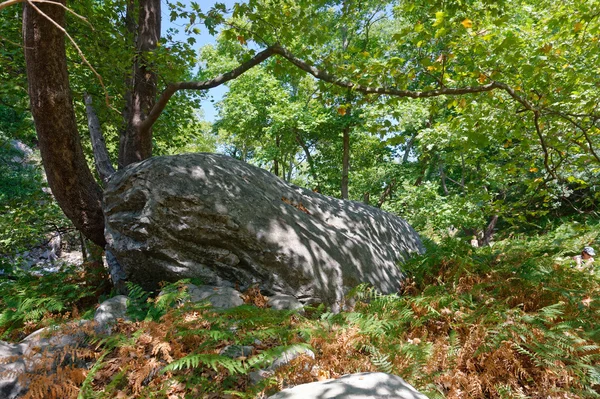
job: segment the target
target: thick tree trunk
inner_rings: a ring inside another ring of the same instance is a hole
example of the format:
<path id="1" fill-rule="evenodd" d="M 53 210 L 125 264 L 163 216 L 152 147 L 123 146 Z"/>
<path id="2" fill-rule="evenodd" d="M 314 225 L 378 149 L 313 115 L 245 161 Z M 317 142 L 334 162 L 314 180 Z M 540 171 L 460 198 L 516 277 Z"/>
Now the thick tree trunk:
<path id="1" fill-rule="evenodd" d="M 119 145 L 119 153 L 121 153 L 127 139 L 128 131 L 130 125 L 131 113 L 133 101 L 133 82 L 135 58 L 135 54 L 131 60 L 131 73 L 125 80 L 126 91 L 124 95 L 125 101 L 125 105 L 122 113 L 123 121 L 123 125 L 120 130 Z M 128 33 L 126 45 L 127 47 L 131 48 L 135 47 L 137 35 L 136 0 L 127 0 L 126 7 L 126 14 L 124 19 L 125 27 Z M 121 156 L 119 155 L 117 162 L 117 167 L 121 169 Z"/>
<path id="2" fill-rule="evenodd" d="M 30 5 L 25 3 L 23 21 L 23 33 L 31 109 L 34 120 L 43 163 L 51 190 L 64 213 L 85 236 L 100 246 L 105 246 L 104 229 L 104 218 L 101 205 L 102 192 L 88 167 L 81 146 L 68 79 L 64 35 L 54 24 Z M 61 26 L 65 24 L 65 9 L 55 4 L 36 3 L 36 6 L 50 18 Z M 65 4 L 67 0 L 59 0 L 61 4 Z"/>
<path id="3" fill-rule="evenodd" d="M 157 76 L 145 56 L 149 52 L 156 49 L 160 38 L 161 26 L 161 7 L 160 0 L 139 0 L 139 10 L 136 43 L 136 56 L 134 62 L 131 83 L 132 84 L 130 97 L 127 102 L 128 109 L 126 113 L 128 118 L 125 131 L 121 136 L 119 156 L 119 167 L 123 167 L 129 164 L 149 158 L 152 153 L 152 129 L 147 129 L 141 132 L 139 128 L 156 102 L 157 90 Z"/>

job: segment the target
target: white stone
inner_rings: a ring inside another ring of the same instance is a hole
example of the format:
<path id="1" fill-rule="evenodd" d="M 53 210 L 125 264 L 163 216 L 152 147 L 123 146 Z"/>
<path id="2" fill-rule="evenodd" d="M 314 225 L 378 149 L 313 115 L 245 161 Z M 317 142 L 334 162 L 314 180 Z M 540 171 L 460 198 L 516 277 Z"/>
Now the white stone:
<path id="1" fill-rule="evenodd" d="M 385 373 L 360 373 L 358 374 L 346 375 L 338 379 L 299 385 L 282 391 L 269 397 L 268 399 L 306 399 L 310 398 L 329 399 L 427 399 L 427 397 L 418 391 L 400 377 Z"/>

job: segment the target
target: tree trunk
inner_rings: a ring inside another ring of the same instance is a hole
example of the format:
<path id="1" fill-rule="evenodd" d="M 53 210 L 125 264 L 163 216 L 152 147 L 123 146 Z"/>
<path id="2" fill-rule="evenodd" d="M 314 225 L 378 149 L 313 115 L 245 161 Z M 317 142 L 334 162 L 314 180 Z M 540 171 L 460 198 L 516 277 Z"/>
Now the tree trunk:
<path id="1" fill-rule="evenodd" d="M 429 162 L 431 159 L 431 155 L 428 153 L 424 153 L 419 161 L 421 165 L 421 167 L 419 171 L 418 176 L 414 184 L 414 186 L 420 186 L 424 180 L 427 169 L 429 166 Z"/>
<path id="2" fill-rule="evenodd" d="M 23 33 L 31 110 L 34 120 L 41 154 L 49 185 L 58 203 L 65 214 L 82 233 L 99 246 L 105 246 L 104 229 L 104 218 L 101 205 L 102 199 L 102 192 L 88 167 L 81 146 L 68 79 L 64 35 L 54 24 L 28 4 L 24 4 Z M 55 4 L 35 3 L 46 15 L 61 26 L 65 25 L 65 9 Z M 64 5 L 67 0 L 58 0 Z"/>
<path id="3" fill-rule="evenodd" d="M 364 193 L 363 194 L 363 203 L 367 205 L 370 205 L 370 192 L 368 191 Z"/>
<path id="4" fill-rule="evenodd" d="M 279 161 L 278 159 L 279 153 L 274 159 L 274 174 L 279 177 Z M 279 152 L 280 144 L 280 137 L 278 134 L 276 137 L 276 146 Z"/>
<path id="5" fill-rule="evenodd" d="M 125 131 L 120 140 L 119 163 L 120 167 L 149 158 L 152 153 L 152 128 L 140 133 L 140 126 L 156 102 L 157 90 L 157 76 L 146 58 L 147 53 L 156 49 L 160 38 L 161 28 L 161 7 L 160 0 L 139 0 L 139 11 L 136 44 L 136 54 L 133 67 L 131 94 L 127 104 L 129 108 L 126 113 L 128 118 Z"/>
<path id="6" fill-rule="evenodd" d="M 289 182 L 291 181 L 294 165 L 294 159 L 291 155 L 290 158 L 289 166 L 288 168 L 286 181 Z"/>
<path id="7" fill-rule="evenodd" d="M 301 136 L 300 132 L 297 130 L 295 130 L 296 138 L 297 143 L 299 144 L 305 153 L 306 159 L 309 165 L 309 171 L 311 176 L 314 180 L 316 185 L 315 189 L 312 191 L 321 192 L 319 181 L 315 168 L 314 161 L 310 152 L 310 149 L 306 143 Z"/>
<path id="8" fill-rule="evenodd" d="M 345 200 L 349 199 L 349 174 L 350 152 L 350 126 L 351 125 L 347 124 L 343 131 L 343 152 L 342 165 L 341 188 L 341 198 Z"/>
<path id="9" fill-rule="evenodd" d="M 443 189 L 444 195 L 448 196 L 449 192 L 446 183 L 446 177 L 443 166 L 443 163 L 440 163 L 439 167 L 441 183 Z"/>
<path id="10" fill-rule="evenodd" d="M 125 144 L 128 132 L 129 124 L 131 117 L 131 113 L 133 101 L 133 82 L 135 58 L 131 58 L 131 73 L 125 80 L 125 85 L 126 91 L 124 95 L 125 103 L 122 113 L 123 121 L 123 125 L 120 130 L 119 143 L 119 153 L 120 153 Z M 126 12 L 124 20 L 126 30 L 128 33 L 126 44 L 128 48 L 134 48 L 137 40 L 136 4 L 136 0 L 127 0 L 126 7 Z M 121 165 L 122 160 L 119 154 L 116 167 L 120 168 L 124 165 Z"/>
<path id="11" fill-rule="evenodd" d="M 410 155 L 410 152 L 415 141 L 417 136 L 418 136 L 419 131 L 417 129 L 408 141 L 405 148 L 404 154 L 402 160 L 402 164 L 408 163 L 408 159 Z"/>
<path id="12" fill-rule="evenodd" d="M 391 197 L 394 188 L 396 183 L 396 179 L 393 179 L 388 185 L 380 197 L 380 198 L 377 204 L 377 208 L 381 208 L 384 203 L 388 197 Z"/>
<path id="13" fill-rule="evenodd" d="M 498 215 L 494 215 L 490 221 L 488 225 L 484 231 L 483 236 L 481 243 L 481 247 L 489 244 L 493 238 L 495 226 L 496 226 L 499 217 Z"/>

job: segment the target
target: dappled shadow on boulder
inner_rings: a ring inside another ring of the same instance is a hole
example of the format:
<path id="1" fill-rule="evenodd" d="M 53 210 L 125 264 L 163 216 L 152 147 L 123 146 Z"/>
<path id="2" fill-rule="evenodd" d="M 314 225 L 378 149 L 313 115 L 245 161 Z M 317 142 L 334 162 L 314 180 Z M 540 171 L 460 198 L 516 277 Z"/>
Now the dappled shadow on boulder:
<path id="1" fill-rule="evenodd" d="M 246 288 L 257 283 L 266 294 L 286 294 L 295 296 L 304 302 L 318 301 L 333 305 L 340 302 L 349 289 L 361 283 L 369 283 L 383 293 L 397 292 L 403 275 L 397 265 L 413 253 L 422 251 L 422 244 L 417 234 L 404 220 L 375 208 L 356 202 L 338 200 L 287 183 L 267 171 L 222 155 L 208 154 L 187 154 L 170 157 L 157 157 L 129 166 L 112 177 L 105 191 L 104 205 L 108 248 L 123 266 L 126 278 L 148 289 L 156 289 L 160 281 L 174 281 L 184 278 L 198 278 L 208 284 Z"/>
<path id="2" fill-rule="evenodd" d="M 416 390 L 409 384 L 399 377 L 394 375 L 383 373 L 359 373 L 343 376 L 338 379 L 320 382 L 315 382 L 307 384 L 303 384 L 280 392 L 269 397 L 269 399 L 303 399 L 308 398 L 319 399 L 427 399 L 427 397 Z"/>

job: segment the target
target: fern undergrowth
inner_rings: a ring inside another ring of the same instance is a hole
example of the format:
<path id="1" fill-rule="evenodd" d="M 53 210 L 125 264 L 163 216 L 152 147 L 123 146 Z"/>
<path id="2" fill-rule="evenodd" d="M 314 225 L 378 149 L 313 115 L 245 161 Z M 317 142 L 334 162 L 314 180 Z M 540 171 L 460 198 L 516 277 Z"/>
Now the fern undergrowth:
<path id="1" fill-rule="evenodd" d="M 382 296 L 367 286 L 359 286 L 349 294 L 353 308 L 337 314 L 327 312 L 323 306 L 307 307 L 304 314 L 268 309 L 264 298 L 255 290 L 246 296 L 247 304 L 233 309 L 217 311 L 206 303 L 186 303 L 186 281 L 165 286 L 161 297 L 154 299 L 138 287 L 130 286 L 130 322 L 120 324 L 112 336 L 93 339 L 97 361 L 85 374 L 79 393 L 79 398 L 165 398 L 260 397 L 284 387 L 358 372 L 381 371 L 399 375 L 431 398 L 600 398 L 600 285 L 598 277 L 572 269 L 568 255 L 576 253 L 583 244 L 595 243 L 599 233 L 598 226 L 564 225 L 551 233 L 531 238 L 505 240 L 490 247 L 475 249 L 456 240 L 429 245 L 426 255 L 413 259 L 403 267 L 409 275 L 399 294 Z M 315 356 L 301 356 L 255 384 L 249 375 L 268 366 L 285 351 L 311 349 Z M 232 347 L 251 347 L 250 353 L 229 355 L 225 348 Z"/>

